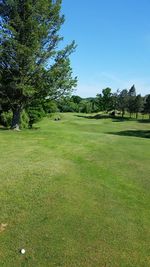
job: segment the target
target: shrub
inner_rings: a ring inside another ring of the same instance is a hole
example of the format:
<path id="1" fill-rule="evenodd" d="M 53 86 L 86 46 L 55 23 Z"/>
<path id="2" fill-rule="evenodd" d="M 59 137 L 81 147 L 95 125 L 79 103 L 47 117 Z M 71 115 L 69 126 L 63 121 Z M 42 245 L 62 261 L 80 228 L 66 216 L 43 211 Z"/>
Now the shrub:
<path id="1" fill-rule="evenodd" d="M 28 112 L 29 120 L 29 127 L 32 128 L 33 124 L 41 120 L 45 115 L 45 113 L 42 107 L 43 106 L 38 106 L 36 107 L 29 107 L 27 111 Z"/>
<path id="2" fill-rule="evenodd" d="M 2 112 L 0 118 L 0 122 L 3 126 L 8 127 L 10 127 L 13 115 L 14 114 L 10 111 L 8 112 Z"/>
<path id="3" fill-rule="evenodd" d="M 29 126 L 29 117 L 26 111 L 24 109 L 21 114 L 20 123 L 20 127 L 21 129 L 26 128 L 30 127 Z"/>
<path id="4" fill-rule="evenodd" d="M 11 123 L 13 115 L 12 111 L 7 111 L 9 112 L 2 112 L 1 116 L 0 117 L 0 123 L 5 127 L 10 127 L 11 125 Z M 20 127 L 21 129 L 26 128 L 28 128 L 29 124 L 29 119 L 28 115 L 24 109 L 21 114 L 20 123 Z"/>
<path id="5" fill-rule="evenodd" d="M 50 113 L 54 113 L 59 112 L 59 110 L 55 101 L 47 101 L 43 104 L 43 108 L 46 114 L 47 112 L 49 114 Z"/>

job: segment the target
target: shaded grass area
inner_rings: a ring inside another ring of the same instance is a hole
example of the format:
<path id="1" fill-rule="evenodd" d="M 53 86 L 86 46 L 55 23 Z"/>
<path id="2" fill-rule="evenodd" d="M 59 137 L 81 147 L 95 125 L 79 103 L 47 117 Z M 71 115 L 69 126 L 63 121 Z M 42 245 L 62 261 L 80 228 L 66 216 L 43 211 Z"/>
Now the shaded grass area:
<path id="1" fill-rule="evenodd" d="M 147 267 L 150 263 L 150 243 L 150 211 L 149 182 L 150 172 L 150 139 L 132 135 L 118 135 L 117 132 L 140 131 L 149 131 L 149 124 L 145 123 L 140 124 L 134 121 L 114 122 L 110 119 L 90 120 L 70 114 L 63 114 L 61 121 L 54 121 L 46 118 L 36 126 L 41 127 L 36 130 L 27 130 L 20 132 L 0 131 L 0 149 L 1 153 L 0 162 L 1 205 L 0 222 L 6 225 L 0 234 L 1 240 L 1 250 L 0 254 L 2 266 L 33 266 L 98 267 L 128 267 L 132 266 L 139 267 Z M 20 248 L 26 248 L 26 255 L 19 254 Z"/>
<path id="2" fill-rule="evenodd" d="M 99 114 L 87 115 L 83 114 L 81 115 L 79 114 L 75 115 L 75 116 L 88 119 L 112 119 L 112 121 L 116 122 L 133 121 L 139 122 L 142 123 L 150 123 L 150 119 L 149 119 L 148 115 L 145 115 L 143 119 L 143 117 L 140 113 L 140 116 L 138 118 L 132 117 L 131 117 L 128 115 L 127 115 L 123 117 L 119 115 L 115 115 L 107 114 L 97 113 Z"/>
<path id="3" fill-rule="evenodd" d="M 150 138 L 150 130 L 128 130 L 124 131 L 116 132 L 115 133 L 113 132 L 109 134 L 113 134 L 123 136 L 130 136 L 137 137 L 146 138 Z"/>

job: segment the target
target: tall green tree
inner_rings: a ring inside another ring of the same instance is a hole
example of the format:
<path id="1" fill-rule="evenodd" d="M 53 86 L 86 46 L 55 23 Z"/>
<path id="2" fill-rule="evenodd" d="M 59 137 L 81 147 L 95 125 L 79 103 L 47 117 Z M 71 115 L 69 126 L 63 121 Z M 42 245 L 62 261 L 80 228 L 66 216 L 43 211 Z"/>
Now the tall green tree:
<path id="1" fill-rule="evenodd" d="M 134 85 L 129 89 L 128 96 L 128 110 L 130 114 L 130 118 L 131 116 L 135 111 L 135 106 L 136 92 L 135 86 Z"/>
<path id="2" fill-rule="evenodd" d="M 127 89 L 124 89 L 119 93 L 118 98 L 118 108 L 121 112 L 122 113 L 122 117 L 124 117 L 125 112 L 128 106 L 128 93 Z"/>
<path id="3" fill-rule="evenodd" d="M 79 112 L 84 113 L 91 113 L 92 111 L 92 103 L 87 99 L 82 99 L 82 100 L 79 104 Z"/>
<path id="4" fill-rule="evenodd" d="M 103 111 L 103 99 L 102 94 L 97 94 L 96 97 L 95 102 L 96 100 L 96 104 L 98 108 L 98 111 Z"/>
<path id="5" fill-rule="evenodd" d="M 94 113 L 99 111 L 98 102 L 97 104 L 97 99 L 94 97 L 89 100 L 89 101 L 91 104 L 92 108 L 91 112 L 93 112 Z"/>
<path id="6" fill-rule="evenodd" d="M 138 114 L 142 109 L 143 104 L 143 100 L 140 94 L 136 96 L 134 102 L 134 111 L 136 114 L 136 119 L 138 119 Z"/>
<path id="7" fill-rule="evenodd" d="M 103 105 L 103 109 L 104 111 L 108 111 L 112 109 L 112 97 L 111 88 L 108 87 L 108 88 L 103 89 L 102 92 L 103 96 L 102 97 L 103 101 L 102 99 Z"/>
<path id="8" fill-rule="evenodd" d="M 136 90 L 135 85 L 131 85 L 133 86 L 130 88 L 128 93 L 129 97 L 135 97 L 136 95 Z"/>
<path id="9" fill-rule="evenodd" d="M 0 0 L 0 21 L 1 39 L 0 43 L 1 47 L 0 54 L 1 59 L 0 66 L 1 83 L 0 84 L 0 100 L 11 108 L 13 112 L 13 118 L 11 127 L 15 129 L 19 127 L 19 123 L 21 111 L 27 106 L 32 105 L 32 101 L 44 98 L 48 96 L 53 99 L 57 98 L 71 91 L 77 82 L 76 78 L 72 78 L 72 70 L 70 66 L 69 55 L 75 50 L 75 43 L 73 42 L 60 51 L 58 48 L 59 43 L 63 38 L 58 33 L 64 21 L 64 16 L 60 14 L 61 10 L 61 0 Z"/>
<path id="10" fill-rule="evenodd" d="M 118 107 L 118 103 L 119 93 L 119 89 L 117 89 L 117 91 L 113 93 L 112 92 L 111 100 L 111 104 L 112 108 L 114 111 L 113 112 L 115 116 L 116 112 L 116 111 Z"/>
<path id="11" fill-rule="evenodd" d="M 144 113 L 149 114 L 149 121 L 150 119 L 150 94 L 146 96 L 146 100 L 144 104 Z"/>

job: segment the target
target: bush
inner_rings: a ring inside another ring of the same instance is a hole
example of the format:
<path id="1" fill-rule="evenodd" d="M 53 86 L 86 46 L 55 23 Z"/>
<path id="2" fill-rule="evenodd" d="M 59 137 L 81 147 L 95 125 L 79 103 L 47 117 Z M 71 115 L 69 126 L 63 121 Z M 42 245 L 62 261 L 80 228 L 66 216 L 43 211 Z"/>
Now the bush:
<path id="1" fill-rule="evenodd" d="M 49 114 L 50 113 L 54 113 L 59 112 L 59 110 L 55 101 L 47 101 L 43 104 L 43 108 L 46 114 L 47 112 Z"/>
<path id="2" fill-rule="evenodd" d="M 57 121 L 62 120 L 63 116 L 62 114 L 58 113 L 52 113 L 47 116 L 52 120 Z"/>
<path id="3" fill-rule="evenodd" d="M 10 127 L 11 125 L 13 115 L 12 111 L 7 111 L 9 112 L 2 112 L 1 116 L 0 117 L 0 123 L 5 127 Z M 26 128 L 28 128 L 29 124 L 29 119 L 28 115 L 24 109 L 21 114 L 20 121 L 20 127 L 21 129 Z"/>
<path id="4" fill-rule="evenodd" d="M 29 126 L 29 117 L 26 111 L 24 109 L 21 114 L 20 123 L 20 127 L 21 129 L 26 128 L 30 127 Z"/>
<path id="5" fill-rule="evenodd" d="M 43 106 L 39 106 L 37 107 L 29 107 L 27 111 L 28 112 L 29 120 L 29 127 L 32 128 L 33 124 L 41 120 L 45 115 L 45 113 L 42 107 Z"/>
<path id="6" fill-rule="evenodd" d="M 89 102 L 86 100 L 82 100 L 79 105 L 79 111 L 82 113 L 91 113 L 92 111 L 92 106 L 91 102 Z"/>
<path id="7" fill-rule="evenodd" d="M 10 111 L 8 112 L 2 112 L 0 118 L 0 123 L 5 127 L 10 127 L 13 115 L 14 114 Z"/>

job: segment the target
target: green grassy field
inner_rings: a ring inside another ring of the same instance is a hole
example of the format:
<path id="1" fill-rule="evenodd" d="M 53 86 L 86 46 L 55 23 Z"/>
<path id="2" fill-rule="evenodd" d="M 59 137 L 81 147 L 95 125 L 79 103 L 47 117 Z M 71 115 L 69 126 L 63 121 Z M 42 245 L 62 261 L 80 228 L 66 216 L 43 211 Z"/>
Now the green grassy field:
<path id="1" fill-rule="evenodd" d="M 37 129 L 16 132 L 0 129 L 0 203 L 1 207 L 0 216 L 0 266 L 11 267 L 25 266 L 38 267 L 51 267 L 55 266 L 70 267 L 146 267 L 150 266 L 150 196 L 149 192 L 150 186 L 150 123 L 145 123 L 133 121 L 126 121 L 107 119 L 93 119 L 73 114 L 62 114 L 62 121 L 56 121 L 46 118 L 37 125 Z M 21 255 L 19 251 L 22 247 L 26 249 L 25 255 Z"/>

